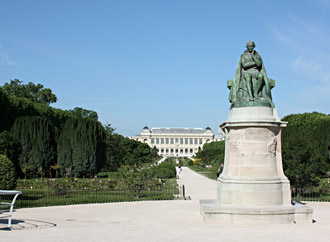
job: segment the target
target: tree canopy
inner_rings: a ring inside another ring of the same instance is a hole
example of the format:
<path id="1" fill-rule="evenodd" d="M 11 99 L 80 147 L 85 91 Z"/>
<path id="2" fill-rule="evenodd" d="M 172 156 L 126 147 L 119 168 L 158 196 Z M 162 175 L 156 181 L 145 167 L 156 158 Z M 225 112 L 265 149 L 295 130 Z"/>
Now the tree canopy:
<path id="1" fill-rule="evenodd" d="M 9 84 L 7 82 L 0 90 L 0 154 L 6 155 L 14 162 L 17 171 L 21 177 L 33 177 L 46 176 L 50 177 L 59 176 L 93 177 L 101 170 L 106 171 L 116 171 L 120 166 L 146 163 L 158 157 L 157 152 L 145 144 L 124 137 L 114 132 L 116 130 L 108 124 L 104 126 L 98 121 L 98 115 L 95 111 L 77 107 L 72 110 L 63 110 L 50 107 L 49 103 L 57 100 L 55 95 L 43 88 L 43 85 L 30 83 L 26 85 L 16 79 Z M 53 98 L 47 100 L 41 95 L 45 92 L 51 93 Z"/>
<path id="2" fill-rule="evenodd" d="M 296 114 L 288 115 L 282 119 L 289 122 L 287 128 L 283 129 L 282 136 L 282 152 L 284 172 L 289 179 L 292 185 L 298 187 L 302 187 L 317 184 L 321 178 L 323 178 L 330 169 L 330 115 L 314 112 L 312 113 Z"/>
<path id="3" fill-rule="evenodd" d="M 92 119 L 97 121 L 98 120 L 98 116 L 97 112 L 96 112 L 92 110 L 87 110 L 80 107 L 76 107 L 72 110 L 68 110 L 69 112 L 78 118 L 87 118 Z"/>
<path id="4" fill-rule="evenodd" d="M 203 164 L 205 165 L 209 165 L 213 164 L 217 166 L 224 162 L 225 148 L 225 141 L 216 141 L 218 142 L 213 142 L 204 144 L 203 149 L 197 152 L 196 157 L 197 158 L 201 159 Z"/>
<path id="5" fill-rule="evenodd" d="M 31 82 L 27 84 L 23 84 L 23 82 L 17 79 L 15 79 L 10 81 L 10 83 L 5 83 L 2 87 L 2 88 L 7 94 L 12 95 L 19 97 L 26 98 L 34 102 L 45 104 L 49 105 L 50 103 L 54 103 L 58 100 L 57 99 L 56 95 L 52 93 L 52 90 L 48 88 L 43 88 L 45 87 L 41 84 L 35 84 Z"/>

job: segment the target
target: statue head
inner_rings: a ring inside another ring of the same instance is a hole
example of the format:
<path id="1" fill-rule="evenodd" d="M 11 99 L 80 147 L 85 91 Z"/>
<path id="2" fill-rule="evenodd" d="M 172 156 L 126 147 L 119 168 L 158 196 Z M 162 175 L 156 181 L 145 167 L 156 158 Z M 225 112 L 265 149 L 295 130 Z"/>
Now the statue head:
<path id="1" fill-rule="evenodd" d="M 256 46 L 254 42 L 254 41 L 251 40 L 246 43 L 246 47 L 251 54 Z"/>

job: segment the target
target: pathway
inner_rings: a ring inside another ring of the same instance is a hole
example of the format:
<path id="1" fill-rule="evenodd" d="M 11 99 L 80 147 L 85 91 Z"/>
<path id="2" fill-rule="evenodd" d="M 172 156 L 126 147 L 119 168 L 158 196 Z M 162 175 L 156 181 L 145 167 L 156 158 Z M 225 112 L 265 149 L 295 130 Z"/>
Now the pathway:
<path id="1" fill-rule="evenodd" d="M 216 197 L 216 181 L 214 180 L 209 179 L 202 175 L 197 173 L 186 167 L 182 167 L 183 171 L 179 174 L 178 184 L 181 185 L 185 185 L 186 196 L 191 196 L 189 197 L 193 200 L 208 199 L 215 199 Z"/>

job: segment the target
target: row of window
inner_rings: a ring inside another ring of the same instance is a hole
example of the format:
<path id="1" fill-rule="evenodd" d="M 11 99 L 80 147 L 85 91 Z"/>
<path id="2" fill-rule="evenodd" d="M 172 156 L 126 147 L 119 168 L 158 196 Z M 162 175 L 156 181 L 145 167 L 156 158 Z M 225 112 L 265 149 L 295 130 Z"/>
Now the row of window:
<path id="1" fill-rule="evenodd" d="M 180 142 L 180 144 L 195 144 L 195 145 L 199 144 L 203 144 L 203 139 L 201 138 L 197 139 L 199 138 L 151 138 L 151 144 L 174 144 L 174 141 L 176 145 L 177 144 Z"/>
<path id="2" fill-rule="evenodd" d="M 178 150 L 180 149 L 175 149 L 175 154 L 181 153 L 185 153 L 188 154 L 188 150 L 191 155 L 193 153 L 193 149 L 182 149 Z M 170 152 L 172 154 L 174 154 L 174 149 L 159 149 L 158 152 L 164 154 L 168 154 Z"/>

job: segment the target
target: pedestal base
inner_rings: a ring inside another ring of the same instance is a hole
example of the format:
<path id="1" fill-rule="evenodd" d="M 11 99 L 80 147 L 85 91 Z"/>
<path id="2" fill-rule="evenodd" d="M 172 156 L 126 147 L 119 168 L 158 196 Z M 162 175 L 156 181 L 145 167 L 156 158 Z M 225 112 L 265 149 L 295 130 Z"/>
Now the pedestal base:
<path id="1" fill-rule="evenodd" d="M 200 200 L 200 211 L 203 218 L 205 222 L 214 223 L 248 224 L 272 223 L 277 224 L 286 224 L 294 222 L 299 223 L 312 223 L 312 219 L 313 209 L 305 205 L 297 203 L 292 206 L 267 206 L 263 207 L 257 206 L 258 207 L 248 206 L 222 206 L 218 201 L 214 200 Z"/>
<path id="2" fill-rule="evenodd" d="M 278 116 L 276 109 L 265 107 L 242 107 L 231 109 L 227 121 L 220 126 L 225 131 L 225 159 L 223 172 L 218 179 L 217 200 L 201 200 L 200 203 L 201 214 L 206 222 L 231 223 L 238 224 L 263 223 L 267 222 L 274 223 L 311 223 L 312 219 L 313 209 L 301 204 L 291 204 L 291 193 L 289 180 L 285 177 L 282 166 L 281 137 L 282 128 L 286 127 L 287 122 L 282 122 Z"/>

